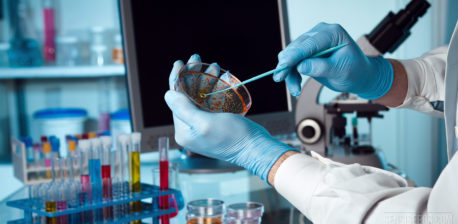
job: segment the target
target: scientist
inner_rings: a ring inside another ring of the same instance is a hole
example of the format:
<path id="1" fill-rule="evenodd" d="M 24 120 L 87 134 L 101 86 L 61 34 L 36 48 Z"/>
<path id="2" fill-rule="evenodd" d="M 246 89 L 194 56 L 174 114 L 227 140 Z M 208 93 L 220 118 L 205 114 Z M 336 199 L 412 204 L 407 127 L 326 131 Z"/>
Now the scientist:
<path id="1" fill-rule="evenodd" d="M 247 169 L 269 183 L 307 217 L 315 223 L 458 223 L 458 158 L 454 154 L 457 149 L 457 134 L 458 44 L 458 23 L 449 45 L 435 49 L 418 58 L 407 60 L 397 60 L 366 56 L 342 27 L 338 25 L 321 23 L 289 44 L 278 56 L 278 67 L 286 65 L 290 68 L 273 75 L 275 82 L 285 81 L 292 95 L 298 96 L 301 91 L 301 75 L 308 75 L 329 88 L 337 91 L 354 93 L 362 97 L 393 108 L 409 108 L 433 115 L 445 117 L 447 144 L 449 162 L 432 188 L 420 187 L 408 187 L 404 179 L 390 172 L 357 164 L 344 165 L 316 155 L 308 156 L 276 140 L 261 126 L 239 115 L 224 113 L 211 113 L 199 110 L 181 93 L 171 90 L 166 93 L 165 100 L 173 113 L 176 141 L 185 148 L 200 154 L 234 163 Z M 308 58 L 313 54 L 344 43 L 349 44 L 326 58 Z M 183 65 L 183 61 L 176 61 L 170 75 L 170 87 L 176 82 L 178 72 Z M 188 59 L 192 62 L 201 60 L 197 54 Z"/>

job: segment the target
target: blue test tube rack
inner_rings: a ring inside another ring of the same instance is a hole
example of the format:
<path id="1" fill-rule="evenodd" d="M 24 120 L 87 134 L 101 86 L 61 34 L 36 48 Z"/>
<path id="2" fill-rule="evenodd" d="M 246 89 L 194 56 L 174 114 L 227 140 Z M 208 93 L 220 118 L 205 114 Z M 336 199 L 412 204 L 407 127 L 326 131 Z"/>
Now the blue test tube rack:
<path id="1" fill-rule="evenodd" d="M 142 211 L 128 214 L 121 217 L 115 217 L 111 220 L 104 220 L 104 223 L 117 224 L 126 223 L 137 220 L 152 218 L 154 224 L 160 216 L 176 213 L 176 208 L 160 209 L 158 202 L 160 196 L 173 195 L 175 199 L 178 210 L 184 209 L 184 200 L 180 191 L 174 189 L 164 190 L 160 190 L 158 186 L 142 183 L 141 187 L 142 191 L 138 193 L 133 193 L 130 195 L 110 200 L 93 203 L 75 208 L 69 208 L 65 210 L 53 212 L 46 212 L 44 206 L 38 206 L 39 199 L 35 198 L 31 198 L 9 201 L 6 203 L 8 206 L 20 209 L 24 211 L 24 219 L 9 221 L 8 224 L 27 224 L 33 222 L 33 214 L 36 214 L 40 216 L 51 217 L 56 217 L 65 215 L 69 215 L 112 206 L 124 204 L 135 201 L 152 198 L 154 203 L 146 203 L 142 202 Z"/>

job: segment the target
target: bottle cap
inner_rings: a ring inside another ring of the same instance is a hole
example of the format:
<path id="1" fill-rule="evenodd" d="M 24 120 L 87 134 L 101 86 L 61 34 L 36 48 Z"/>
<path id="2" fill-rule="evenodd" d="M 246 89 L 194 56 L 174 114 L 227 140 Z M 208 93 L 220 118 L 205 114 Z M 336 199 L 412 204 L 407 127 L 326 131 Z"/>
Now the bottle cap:
<path id="1" fill-rule="evenodd" d="M 74 140 L 70 140 L 68 143 L 68 150 L 71 151 L 75 151 L 76 149 L 76 141 Z"/>
<path id="2" fill-rule="evenodd" d="M 94 132 L 90 132 L 88 136 L 89 139 L 96 138 L 97 136 L 98 135 Z"/>
<path id="3" fill-rule="evenodd" d="M 48 142 L 43 142 L 43 146 L 42 144 L 43 149 L 43 153 L 50 153 L 51 151 L 51 144 Z"/>

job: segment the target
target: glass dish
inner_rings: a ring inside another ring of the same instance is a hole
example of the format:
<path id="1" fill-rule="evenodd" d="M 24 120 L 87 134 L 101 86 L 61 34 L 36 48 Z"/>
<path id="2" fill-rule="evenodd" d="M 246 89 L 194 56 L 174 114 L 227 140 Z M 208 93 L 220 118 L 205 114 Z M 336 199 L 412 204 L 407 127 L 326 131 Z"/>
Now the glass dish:
<path id="1" fill-rule="evenodd" d="M 247 113 L 251 106 L 252 102 L 251 97 L 246 87 L 243 85 L 223 92 L 210 95 L 205 95 L 205 94 L 218 91 L 235 85 L 241 82 L 236 77 L 229 72 L 223 69 L 219 69 L 219 71 L 215 71 L 215 66 L 205 63 L 188 63 L 180 70 L 177 83 L 175 85 L 175 90 L 182 92 L 199 108 L 206 111 L 218 113 L 226 112 L 230 113 L 239 114 L 243 116 Z"/>

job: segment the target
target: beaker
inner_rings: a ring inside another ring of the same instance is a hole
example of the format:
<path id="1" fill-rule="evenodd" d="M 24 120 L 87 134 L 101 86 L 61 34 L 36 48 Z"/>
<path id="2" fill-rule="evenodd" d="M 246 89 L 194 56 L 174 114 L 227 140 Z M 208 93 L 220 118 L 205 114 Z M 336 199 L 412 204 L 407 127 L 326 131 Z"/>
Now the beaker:
<path id="1" fill-rule="evenodd" d="M 232 204 L 227 207 L 226 216 L 226 224 L 261 224 L 261 219 L 264 211 L 264 207 L 263 204 L 255 202 L 246 202 L 242 203 L 238 203 Z"/>
<path id="2" fill-rule="evenodd" d="M 205 95 L 205 94 L 218 91 L 235 85 L 241 82 L 234 75 L 223 69 L 215 69 L 215 65 L 211 65 L 206 63 L 188 63 L 180 70 L 177 83 L 175 85 L 175 90 L 183 93 L 200 109 L 211 112 L 226 112 L 244 115 L 247 113 L 251 106 L 252 100 L 247 88 L 243 85 L 226 91 L 209 95 Z"/>
<path id="3" fill-rule="evenodd" d="M 187 224 L 223 224 L 224 216 L 224 202 L 220 200 L 214 199 L 201 199 L 192 201 L 187 204 L 187 212 L 186 216 Z"/>

